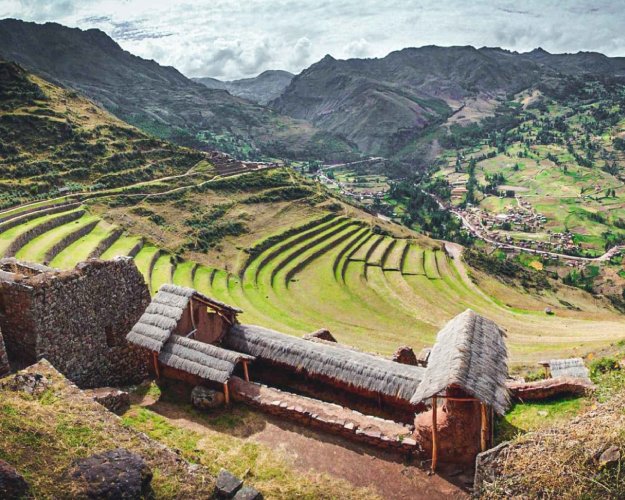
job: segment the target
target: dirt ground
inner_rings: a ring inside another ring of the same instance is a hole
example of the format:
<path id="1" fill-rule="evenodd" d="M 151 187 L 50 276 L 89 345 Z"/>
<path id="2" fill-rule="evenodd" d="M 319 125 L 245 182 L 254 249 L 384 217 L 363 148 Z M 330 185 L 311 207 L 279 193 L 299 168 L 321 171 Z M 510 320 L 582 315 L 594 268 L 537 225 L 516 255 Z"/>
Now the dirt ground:
<path id="1" fill-rule="evenodd" d="M 407 464 L 399 456 L 383 452 L 368 446 L 349 442 L 340 437 L 322 433 L 251 410 L 255 413 L 255 420 L 261 420 L 263 425 L 255 425 L 244 432 L 245 438 L 264 445 L 287 457 L 294 468 L 303 471 L 313 470 L 341 478 L 358 487 L 372 487 L 384 498 L 395 499 L 429 499 L 469 498 L 469 487 L 472 480 L 472 471 L 464 471 L 456 466 L 442 466 L 436 475 L 428 475 L 428 463 L 420 468 L 419 463 Z M 209 431 L 206 426 L 182 407 L 175 403 L 144 398 L 141 404 L 169 420 L 170 424 L 200 433 Z"/>

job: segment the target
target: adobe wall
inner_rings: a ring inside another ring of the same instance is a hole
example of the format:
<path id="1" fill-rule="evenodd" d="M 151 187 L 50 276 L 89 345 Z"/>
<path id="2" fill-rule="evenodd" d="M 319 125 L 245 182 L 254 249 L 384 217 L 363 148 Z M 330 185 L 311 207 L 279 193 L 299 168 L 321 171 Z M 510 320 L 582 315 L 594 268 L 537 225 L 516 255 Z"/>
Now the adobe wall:
<path id="1" fill-rule="evenodd" d="M 8 358 L 6 351 L 2 333 L 0 330 L 0 378 L 10 372 L 10 368 Z"/>
<path id="2" fill-rule="evenodd" d="M 73 270 L 65 272 L 46 272 L 33 276 L 17 276 L 12 280 L 0 281 L 0 327 L 3 331 L 9 358 L 23 365 L 45 358 L 57 369 L 82 388 L 120 385 L 139 381 L 147 376 L 147 359 L 139 349 L 129 344 L 125 337 L 144 311 L 150 300 L 149 292 L 142 276 L 130 258 L 118 258 L 111 261 L 92 260 L 80 264 Z"/>
<path id="3" fill-rule="evenodd" d="M 473 464 L 476 456 L 481 450 L 481 410 L 479 402 L 454 402 L 441 399 L 437 408 L 437 445 L 439 462 Z M 428 457 L 432 455 L 432 409 L 426 412 L 418 414 L 415 419 L 415 438 Z M 447 396 L 465 398 L 471 396 L 458 389 L 447 389 Z"/>

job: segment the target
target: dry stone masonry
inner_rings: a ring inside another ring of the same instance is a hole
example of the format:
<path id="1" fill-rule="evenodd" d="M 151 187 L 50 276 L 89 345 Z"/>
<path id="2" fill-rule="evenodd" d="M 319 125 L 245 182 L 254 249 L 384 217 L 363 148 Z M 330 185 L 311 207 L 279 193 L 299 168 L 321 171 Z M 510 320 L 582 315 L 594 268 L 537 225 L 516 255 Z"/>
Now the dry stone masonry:
<path id="1" fill-rule="evenodd" d="M 121 385 L 141 381 L 147 374 L 147 360 L 135 347 L 128 344 L 124 336 L 137 321 L 149 303 L 149 292 L 142 276 L 131 259 L 122 257 L 109 261 L 91 260 L 80 264 L 73 270 L 63 272 L 42 266 L 35 266 L 10 259 L 0 260 L 0 323 L 9 359 L 19 367 L 34 363 L 44 358 L 75 383 L 84 388 Z"/>
<path id="2" fill-rule="evenodd" d="M 8 358 L 2 334 L 0 330 L 0 377 L 1 377 L 9 373 L 10 369 Z"/>

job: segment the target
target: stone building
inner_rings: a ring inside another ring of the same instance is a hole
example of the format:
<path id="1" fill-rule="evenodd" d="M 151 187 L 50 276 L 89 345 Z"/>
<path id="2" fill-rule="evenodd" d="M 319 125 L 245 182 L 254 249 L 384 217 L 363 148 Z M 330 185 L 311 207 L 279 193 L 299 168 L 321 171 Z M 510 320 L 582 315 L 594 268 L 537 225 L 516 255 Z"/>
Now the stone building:
<path id="1" fill-rule="evenodd" d="M 138 320 L 150 301 L 149 291 L 142 276 L 131 259 L 121 257 L 110 261 L 91 260 L 80 264 L 70 271 L 61 271 L 12 259 L 0 259 L 0 324 L 9 360 L 13 368 L 31 365 L 44 357 L 57 369 L 82 388 L 125 384 L 142 380 L 147 374 L 146 356 L 141 356 L 137 348 L 127 342 L 125 336 Z"/>

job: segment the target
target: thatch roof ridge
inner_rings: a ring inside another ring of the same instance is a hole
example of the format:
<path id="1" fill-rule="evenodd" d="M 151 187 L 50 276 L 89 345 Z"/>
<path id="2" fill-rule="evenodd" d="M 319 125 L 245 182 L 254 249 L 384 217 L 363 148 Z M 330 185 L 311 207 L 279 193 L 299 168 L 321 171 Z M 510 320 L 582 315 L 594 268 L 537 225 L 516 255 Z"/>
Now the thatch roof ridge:
<path id="1" fill-rule="evenodd" d="M 354 387 L 399 398 L 408 401 L 421 381 L 425 369 L 421 367 L 402 365 L 384 358 L 346 348 L 338 344 L 313 342 L 283 334 L 260 326 L 236 324 L 232 327 L 223 342 L 226 347 L 270 361 L 290 366 L 298 370 L 303 370 L 311 374 L 335 379 Z"/>
<path id="2" fill-rule="evenodd" d="M 432 350 L 423 380 L 411 399 L 414 404 L 431 397 L 451 386 L 457 386 L 487 404 L 492 405 L 498 413 L 504 413 L 509 404 L 509 395 L 505 384 L 508 373 L 507 366 L 507 351 L 504 339 L 505 334 L 493 321 L 479 315 L 469 308 L 448 322 L 438 334 L 436 342 Z"/>
<path id="3" fill-rule="evenodd" d="M 160 352 L 179 322 L 189 302 L 195 291 L 188 288 L 171 285 L 163 285 L 154 297 L 139 320 L 126 337 L 128 341 L 153 351 Z"/>
<path id="4" fill-rule="evenodd" d="M 158 292 L 163 291 L 173 294 L 189 298 L 195 296 L 204 301 L 221 309 L 225 309 L 235 313 L 242 313 L 243 311 L 236 307 L 227 304 L 210 297 L 209 297 L 194 289 L 172 284 L 163 284 Z"/>

